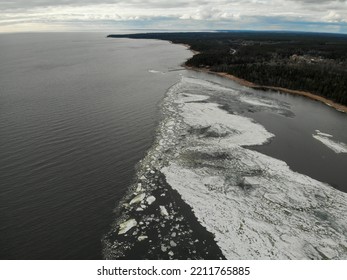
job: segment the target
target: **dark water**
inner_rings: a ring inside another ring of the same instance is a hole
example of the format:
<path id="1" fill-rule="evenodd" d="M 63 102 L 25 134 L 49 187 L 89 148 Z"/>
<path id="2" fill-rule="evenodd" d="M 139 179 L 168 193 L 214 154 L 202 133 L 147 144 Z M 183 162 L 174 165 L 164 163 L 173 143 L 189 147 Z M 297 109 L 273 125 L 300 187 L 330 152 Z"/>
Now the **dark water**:
<path id="1" fill-rule="evenodd" d="M 261 123 L 277 136 L 269 144 L 255 148 L 261 152 L 270 156 L 284 160 L 290 166 L 292 170 L 305 174 L 320 181 L 325 182 L 342 191 L 347 192 L 347 153 L 336 153 L 312 137 L 316 129 L 332 135 L 339 141 L 347 144 L 347 115 L 320 103 L 308 100 L 303 97 L 295 97 L 283 94 L 280 99 L 290 103 L 295 116 L 292 118 L 282 118 L 277 122 L 278 116 L 259 113 L 254 115 L 254 119 Z"/>
<path id="2" fill-rule="evenodd" d="M 266 129 L 275 135 L 271 142 L 265 145 L 257 146 L 251 148 L 262 153 L 284 161 L 289 165 L 292 170 L 309 176 L 319 181 L 327 183 L 343 192 L 347 192 L 347 153 L 335 153 L 335 152 L 312 137 L 316 130 L 333 135 L 334 139 L 339 142 L 347 143 L 347 114 L 338 111 L 322 103 L 299 96 L 274 92 L 267 92 L 249 89 L 236 84 L 232 81 L 213 75 L 209 75 L 204 73 L 190 72 L 189 75 L 198 78 L 212 81 L 219 84 L 253 94 L 255 96 L 262 96 L 285 102 L 292 113 L 288 116 L 264 111 L 245 111 L 241 113 L 248 116 L 264 126 Z"/>
<path id="3" fill-rule="evenodd" d="M 158 104 L 169 86 L 177 81 L 179 72 L 162 73 L 150 73 L 149 69 L 166 71 L 170 68 L 176 68 L 191 54 L 184 47 L 171 45 L 167 42 L 139 41 L 124 39 L 106 39 L 104 34 L 18 34 L 0 35 L 0 206 L 0 259 L 101 259 L 101 238 L 108 230 L 113 218 L 112 212 L 116 203 L 122 198 L 134 175 L 134 167 L 152 143 L 158 114 Z"/>

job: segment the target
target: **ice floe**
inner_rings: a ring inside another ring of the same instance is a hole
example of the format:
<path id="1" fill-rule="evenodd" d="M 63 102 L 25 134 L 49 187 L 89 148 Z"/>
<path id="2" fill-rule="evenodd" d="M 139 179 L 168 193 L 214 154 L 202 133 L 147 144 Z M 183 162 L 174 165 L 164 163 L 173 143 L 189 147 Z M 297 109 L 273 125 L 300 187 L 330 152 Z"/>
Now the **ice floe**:
<path id="1" fill-rule="evenodd" d="M 142 193 L 136 196 L 131 200 L 129 204 L 131 205 L 137 203 L 141 202 L 145 197 L 145 195 L 146 194 Z"/>
<path id="2" fill-rule="evenodd" d="M 129 220 L 124 222 L 119 225 L 119 230 L 118 234 L 122 235 L 123 234 L 124 234 L 137 225 L 137 223 L 135 219 L 131 219 Z"/>
<path id="3" fill-rule="evenodd" d="M 160 74 L 166 74 L 164 72 L 156 70 L 150 69 L 148 71 L 149 73 Z"/>
<path id="4" fill-rule="evenodd" d="M 314 138 L 319 141 L 332 150 L 336 153 L 347 153 L 347 146 L 345 143 L 334 140 L 333 141 L 333 136 L 329 134 L 320 132 L 319 129 L 318 131 L 317 129 L 315 134 L 312 134 L 313 138 Z"/>
<path id="5" fill-rule="evenodd" d="M 148 239 L 148 236 L 139 236 L 138 239 L 138 241 L 142 241 Z"/>
<path id="6" fill-rule="evenodd" d="M 165 206 L 159 206 L 160 208 L 160 212 L 162 216 L 168 216 L 169 215 L 167 209 L 166 210 Z"/>
<path id="7" fill-rule="evenodd" d="M 162 170 L 171 186 L 176 189 L 193 209 L 199 220 L 208 230 L 215 234 L 217 242 L 221 248 L 225 256 L 230 259 L 285 259 L 332 258 L 322 253 L 325 247 L 334 253 L 333 258 L 346 258 L 346 221 L 347 196 L 324 184 L 303 175 L 291 171 L 285 163 L 255 152 L 237 146 L 231 151 L 223 151 L 230 156 L 226 159 L 218 159 L 220 150 L 210 147 L 199 151 L 200 155 L 210 156 L 208 161 L 200 161 L 198 166 L 194 168 L 185 166 L 184 162 L 170 164 Z M 249 183 L 245 189 L 242 178 L 251 176 L 254 183 Z M 220 177 L 211 184 L 210 176 Z"/>
<path id="8" fill-rule="evenodd" d="M 157 199 L 153 196 L 149 196 L 146 200 L 148 204 L 149 205 L 150 205 Z"/>
<path id="9" fill-rule="evenodd" d="M 256 98 L 244 95 L 242 96 L 239 97 L 239 98 L 241 102 L 244 102 L 251 105 L 258 106 L 274 108 L 280 108 L 280 106 L 275 101 L 266 99 Z"/>
<path id="10" fill-rule="evenodd" d="M 140 192 L 142 189 L 142 184 L 140 183 L 138 183 L 136 190 L 136 192 Z"/>
<path id="11" fill-rule="evenodd" d="M 189 95 L 188 98 L 190 101 L 185 103 L 181 108 L 184 121 L 193 130 L 203 131 L 203 136 L 212 138 L 209 141 L 217 142 L 224 146 L 240 145 L 244 146 L 261 144 L 266 142 L 275 135 L 270 133 L 262 126 L 256 123 L 251 119 L 243 116 L 230 114 L 224 110 L 220 109 L 218 104 L 208 102 L 204 103 L 194 102 L 194 95 Z M 187 94 L 181 98 L 183 102 L 187 99 Z M 201 96 L 198 96 L 195 101 L 201 100 Z"/>

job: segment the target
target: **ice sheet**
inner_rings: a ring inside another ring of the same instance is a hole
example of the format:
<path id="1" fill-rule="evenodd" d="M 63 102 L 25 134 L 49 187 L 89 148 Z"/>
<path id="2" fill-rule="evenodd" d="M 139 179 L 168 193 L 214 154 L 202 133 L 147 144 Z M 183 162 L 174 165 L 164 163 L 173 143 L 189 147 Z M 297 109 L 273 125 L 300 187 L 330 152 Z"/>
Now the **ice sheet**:
<path id="1" fill-rule="evenodd" d="M 215 103 L 205 97 L 201 103 L 202 96 L 187 93 L 186 88 L 189 81 L 185 80 L 183 84 L 177 85 L 169 95 L 165 104 L 167 120 L 162 123 L 160 145 L 157 151 L 171 147 L 172 153 L 167 155 L 167 164 L 161 170 L 165 175 L 168 183 L 181 194 L 182 198 L 190 205 L 201 224 L 215 235 L 217 242 L 227 259 L 347 259 L 346 223 L 347 217 L 347 195 L 325 184 L 291 170 L 284 162 L 245 148 L 248 145 L 260 145 L 270 140 L 274 135 L 270 133 L 262 126 L 243 116 L 228 113 Z M 184 135 L 175 146 L 173 144 L 177 135 Z M 168 120 L 173 117 L 177 120 L 175 125 Z M 330 140 L 329 136 L 321 134 L 317 137 L 324 137 Z M 208 83 L 204 81 L 203 85 L 208 87 Z M 194 86 L 199 83 L 194 80 Z M 211 88 L 216 86 L 212 83 Z"/>

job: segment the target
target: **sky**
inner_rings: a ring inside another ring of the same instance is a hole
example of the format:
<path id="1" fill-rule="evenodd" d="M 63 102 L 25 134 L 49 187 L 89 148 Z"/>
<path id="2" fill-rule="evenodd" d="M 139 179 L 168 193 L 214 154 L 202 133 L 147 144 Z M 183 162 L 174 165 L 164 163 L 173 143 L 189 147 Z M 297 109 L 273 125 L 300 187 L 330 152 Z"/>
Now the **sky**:
<path id="1" fill-rule="evenodd" d="M 276 30 L 328 32 L 337 33 L 347 33 L 347 0 L 213 0 L 209 1 L 203 0 L 193 0 L 189 1 L 177 0 L 78 0 L 71 1 L 64 0 L 0 0 L 0 32 L 35 32 L 58 31 L 99 31 L 116 33 L 131 29 L 153 29 L 178 31 L 217 30 Z"/>

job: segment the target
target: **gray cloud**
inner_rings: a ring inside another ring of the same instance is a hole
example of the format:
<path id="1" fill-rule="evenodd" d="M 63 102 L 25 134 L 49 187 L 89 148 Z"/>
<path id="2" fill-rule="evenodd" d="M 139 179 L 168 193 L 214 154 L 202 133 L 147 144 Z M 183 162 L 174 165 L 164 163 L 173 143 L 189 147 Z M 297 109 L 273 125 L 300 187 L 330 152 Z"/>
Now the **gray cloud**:
<path id="1" fill-rule="evenodd" d="M 201 0 L 188 1 L 180 0 L 173 1 L 153 0 L 103 0 L 99 1 L 95 0 L 76 0 L 72 1 L 68 0 L 20 0 L 8 1 L 4 0 L 0 6 L 0 10 L 7 9 L 38 8 L 52 6 L 79 6 L 88 5 L 111 4 L 121 4 L 125 6 L 129 6 L 155 8 L 164 8 L 181 7 L 201 5 L 205 5 L 211 3 L 211 1 Z M 219 2 L 227 2 L 225 1 L 216 1 Z"/>
<path id="2" fill-rule="evenodd" d="M 298 2 L 314 4 L 328 4 L 334 2 L 346 3 L 347 1 L 347 0 L 292 0 L 290 1 Z"/>
<path id="3" fill-rule="evenodd" d="M 121 0 L 76 0 L 72 2 L 67 0 L 16 0 L 12 1 L 4 0 L 0 5 L 1 16 L 0 20 L 1 32 L 9 32 L 13 30 L 28 30 L 32 27 L 24 23 L 41 25 L 54 24 L 63 24 L 66 29 L 76 26 L 83 29 L 83 26 L 112 26 L 142 26 L 154 28 L 162 28 L 179 27 L 184 29 L 189 27 L 207 29 L 244 29 L 273 28 L 281 29 L 296 28 L 317 28 L 319 22 L 336 31 L 337 26 L 343 26 L 344 31 L 347 20 L 347 0 L 224 0 L 213 0 L 209 1 L 203 0 Z M 296 25 L 295 22 L 302 23 Z"/>

